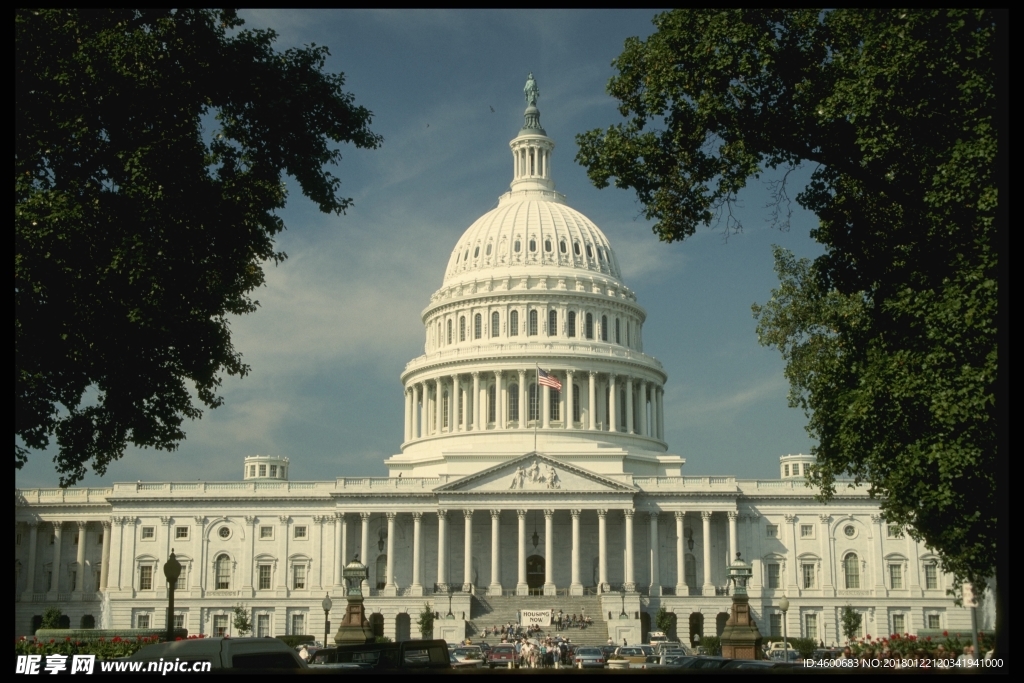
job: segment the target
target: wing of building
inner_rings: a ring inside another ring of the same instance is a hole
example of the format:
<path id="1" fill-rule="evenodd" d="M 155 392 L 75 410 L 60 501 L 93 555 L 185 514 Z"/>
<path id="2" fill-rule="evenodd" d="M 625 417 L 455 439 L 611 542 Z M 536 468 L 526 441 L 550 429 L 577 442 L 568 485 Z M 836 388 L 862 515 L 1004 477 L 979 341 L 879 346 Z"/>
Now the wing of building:
<path id="1" fill-rule="evenodd" d="M 386 460 L 389 477 L 291 482 L 287 457 L 248 456 L 240 482 L 119 482 L 110 487 L 16 491 L 16 634 L 32 633 L 46 607 L 59 606 L 74 627 L 163 628 L 167 592 L 162 567 L 172 549 L 184 567 L 176 590 L 176 622 L 191 633 L 231 634 L 235 605 L 249 609 L 256 636 L 324 632 L 323 595 L 332 594 L 339 622 L 343 606 L 342 566 L 357 553 L 370 568 L 365 601 L 375 630 L 393 638 L 419 637 L 417 622 L 425 603 L 440 615 L 434 636 L 457 640 L 515 620 L 520 609 L 546 609 L 592 619 L 593 626 L 569 637 L 582 642 L 640 642 L 660 606 L 674 614 L 680 638 L 720 634 L 730 606 L 727 567 L 738 551 L 754 568 L 749 590 L 752 612 L 765 637 L 782 637 L 781 596 L 788 596 L 787 634 L 839 643 L 839 612 L 848 604 L 863 614 L 862 632 L 884 634 L 970 629 L 970 616 L 946 595 L 950 580 L 927 549 L 887 526 L 864 488 L 843 490 L 828 507 L 816 502 L 803 477 L 813 457 L 782 456 L 779 479 L 759 480 L 683 475 L 684 458 L 669 453 L 664 437 L 663 388 L 668 378 L 660 362 L 643 351 L 644 310 L 621 277 L 615 253 L 602 231 L 555 190 L 550 164 L 555 145 L 541 126 L 535 87 L 528 94 L 524 125 L 512 142 L 513 176 L 510 191 L 458 239 L 441 282 L 424 311 L 425 352 L 404 369 L 405 439 L 399 452 Z"/>

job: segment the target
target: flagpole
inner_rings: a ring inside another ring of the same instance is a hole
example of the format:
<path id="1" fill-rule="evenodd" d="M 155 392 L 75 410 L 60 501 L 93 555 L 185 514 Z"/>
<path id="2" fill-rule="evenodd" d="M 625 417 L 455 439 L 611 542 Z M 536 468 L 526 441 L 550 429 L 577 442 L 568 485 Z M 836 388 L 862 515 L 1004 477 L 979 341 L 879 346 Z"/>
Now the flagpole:
<path id="1" fill-rule="evenodd" d="M 535 397 L 535 405 L 538 410 L 538 414 L 535 420 L 534 441 L 534 452 L 537 453 L 537 424 L 540 418 L 540 410 L 541 410 L 539 398 L 539 364 L 535 364 L 536 368 Z"/>

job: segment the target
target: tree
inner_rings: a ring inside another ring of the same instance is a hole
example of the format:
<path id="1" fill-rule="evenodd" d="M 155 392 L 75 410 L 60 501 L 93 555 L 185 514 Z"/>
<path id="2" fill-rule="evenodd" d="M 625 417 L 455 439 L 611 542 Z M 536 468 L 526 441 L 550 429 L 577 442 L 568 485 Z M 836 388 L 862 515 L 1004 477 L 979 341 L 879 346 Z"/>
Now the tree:
<path id="1" fill-rule="evenodd" d="M 667 611 L 666 607 L 662 605 L 655 614 L 655 622 L 657 629 L 665 633 L 669 640 L 676 640 L 676 615 Z"/>
<path id="2" fill-rule="evenodd" d="M 40 628 L 49 629 L 56 629 L 61 628 L 61 620 L 64 615 L 59 607 L 52 606 L 46 609 L 43 614 Z"/>
<path id="3" fill-rule="evenodd" d="M 100 475 L 129 445 L 171 450 L 185 437 L 181 424 L 222 403 L 216 392 L 224 374 L 242 376 L 249 370 L 232 344 L 228 316 L 253 312 L 259 304 L 249 294 L 264 283 L 263 263 L 283 261 L 272 240 L 285 226 L 275 212 L 285 204 L 284 172 L 296 179 L 303 192 L 324 212 L 343 213 L 351 201 L 338 195 L 340 181 L 323 167 L 342 158 L 336 142 L 375 149 L 382 139 L 368 129 L 372 114 L 342 90 L 343 75 L 323 72 L 328 49 L 316 46 L 277 52 L 272 31 L 237 30 L 243 23 L 232 10 L 20 10 L 16 12 L 15 287 L 16 385 L 15 468 L 23 466 L 30 452 L 57 443 L 56 467 L 64 487 L 81 480 L 88 464 Z"/>
<path id="4" fill-rule="evenodd" d="M 845 605 L 841 612 L 841 625 L 842 631 L 848 642 L 859 636 L 862 620 L 862 615 L 849 605 Z"/>
<path id="5" fill-rule="evenodd" d="M 238 602 L 233 609 L 233 625 L 235 632 L 238 636 L 245 637 L 252 631 L 252 624 L 249 609 L 244 605 Z"/>
<path id="6" fill-rule="evenodd" d="M 579 135 L 578 159 L 596 185 L 634 189 L 655 232 L 664 241 L 684 240 L 700 226 L 724 219 L 727 230 L 739 228 L 728 212 L 739 190 L 771 169 L 775 224 L 786 226 L 789 171 L 805 162 L 815 170 L 795 200 L 820 218 L 811 234 L 826 250 L 812 264 L 775 252 L 781 285 L 767 305 L 754 308 L 760 342 L 779 348 L 787 363 L 791 405 L 805 408 L 817 462 L 811 476 L 824 501 L 835 495 L 837 479 L 848 475 L 880 499 L 883 516 L 935 549 L 956 579 L 981 585 L 994 573 L 996 553 L 995 442 L 996 317 L 995 189 L 995 18 L 985 10 L 884 11 L 880 10 L 671 11 L 655 18 L 657 31 L 645 41 L 630 39 L 614 64 L 620 72 L 608 85 L 627 123 Z"/>
<path id="7" fill-rule="evenodd" d="M 421 636 L 424 639 L 428 639 L 433 636 L 434 624 L 434 613 L 429 604 L 425 603 L 422 611 L 419 613 L 418 624 Z"/>

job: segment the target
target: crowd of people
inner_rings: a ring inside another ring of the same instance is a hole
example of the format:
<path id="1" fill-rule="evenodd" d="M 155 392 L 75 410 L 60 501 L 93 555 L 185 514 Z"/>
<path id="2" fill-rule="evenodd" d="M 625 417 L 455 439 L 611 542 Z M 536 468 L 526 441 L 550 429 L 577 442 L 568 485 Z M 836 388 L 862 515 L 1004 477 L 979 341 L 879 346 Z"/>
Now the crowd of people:
<path id="1" fill-rule="evenodd" d="M 511 642 L 522 637 L 532 638 L 545 631 L 540 625 L 533 624 L 525 626 L 517 623 L 509 622 L 503 625 L 496 625 L 484 629 L 484 638 L 501 637 Z M 571 629 L 583 630 L 593 625 L 593 619 L 583 614 L 565 614 L 561 609 L 557 613 L 552 614 L 552 625 L 556 632 Z"/>
<path id="2" fill-rule="evenodd" d="M 501 639 L 501 644 L 511 644 L 515 646 L 517 655 L 516 665 L 520 668 L 550 668 L 555 666 L 556 662 L 563 666 L 571 666 L 574 646 L 571 639 L 565 639 L 560 636 L 536 638 L 530 637 L 531 630 L 519 631 L 521 635 L 510 637 L 503 635 Z M 463 644 L 472 644 L 468 638 Z M 518 625 L 508 625 L 518 627 Z"/>

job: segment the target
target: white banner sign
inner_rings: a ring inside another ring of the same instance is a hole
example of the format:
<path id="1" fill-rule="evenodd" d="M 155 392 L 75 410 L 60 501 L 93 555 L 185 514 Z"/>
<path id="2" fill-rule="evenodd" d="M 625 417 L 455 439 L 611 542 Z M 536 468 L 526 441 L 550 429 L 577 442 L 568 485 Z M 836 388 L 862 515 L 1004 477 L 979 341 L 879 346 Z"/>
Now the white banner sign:
<path id="1" fill-rule="evenodd" d="M 520 625 L 527 626 L 533 625 L 546 627 L 551 625 L 552 615 L 552 610 L 520 610 Z"/>

